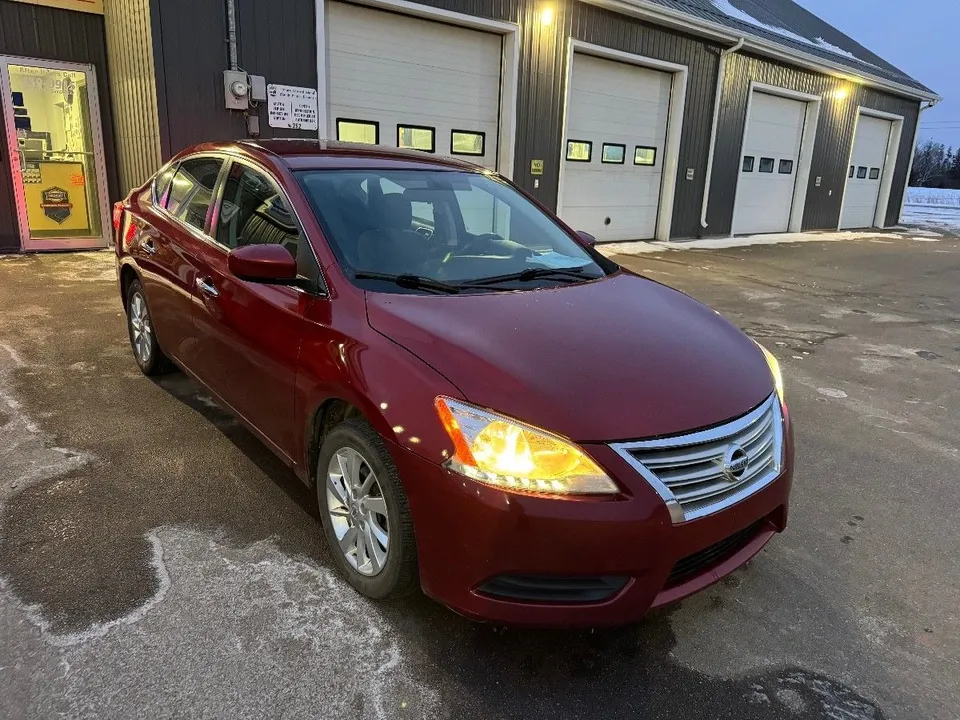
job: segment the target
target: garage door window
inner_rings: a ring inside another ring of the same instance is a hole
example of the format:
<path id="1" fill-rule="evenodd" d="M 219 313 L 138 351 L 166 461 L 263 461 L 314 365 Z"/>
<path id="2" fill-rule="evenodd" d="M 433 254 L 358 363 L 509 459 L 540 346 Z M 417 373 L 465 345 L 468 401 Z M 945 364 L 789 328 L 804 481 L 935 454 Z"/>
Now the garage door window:
<path id="1" fill-rule="evenodd" d="M 775 165 L 775 158 L 765 158 L 763 157 L 760 159 L 759 170 L 760 173 L 773 173 Z"/>
<path id="2" fill-rule="evenodd" d="M 590 162 L 592 158 L 592 142 L 588 141 L 568 140 L 567 145 L 566 160 L 573 162 Z"/>
<path id="3" fill-rule="evenodd" d="M 793 160 L 782 159 L 779 163 L 779 174 L 787 175 L 792 174 L 793 170 L 794 164 Z"/>
<path id="4" fill-rule="evenodd" d="M 340 141 L 374 145 L 379 144 L 379 123 L 359 120 L 355 120 L 338 118 L 337 123 L 337 140 Z"/>
<path id="5" fill-rule="evenodd" d="M 755 156 L 745 156 L 743 159 L 742 172 L 752 173 L 754 170 L 755 160 Z"/>
<path id="6" fill-rule="evenodd" d="M 643 146 L 636 146 L 635 151 L 634 164 L 644 166 L 656 166 L 657 149 L 655 147 Z"/>
<path id="7" fill-rule="evenodd" d="M 879 179 L 880 173 L 880 169 L 875 167 L 870 169 L 869 174 L 869 179 L 874 180 Z"/>
<path id="8" fill-rule="evenodd" d="M 455 155 L 482 156 L 485 154 L 485 133 L 460 130 L 452 130 L 451 135 L 451 153 Z"/>
<path id="9" fill-rule="evenodd" d="M 604 143 L 602 149 L 601 162 L 607 164 L 624 164 L 625 160 L 625 152 L 626 146 L 621 144 L 614 144 Z"/>
<path id="10" fill-rule="evenodd" d="M 855 174 L 855 166 L 851 165 L 849 169 L 848 179 L 849 178 L 853 178 Z"/>
<path id="11" fill-rule="evenodd" d="M 867 176 L 867 167 L 863 166 L 859 166 L 857 170 L 857 179 L 865 179 Z"/>
<path id="12" fill-rule="evenodd" d="M 418 150 L 431 153 L 435 152 L 435 130 L 433 127 L 404 125 L 398 125 L 398 129 L 397 144 L 399 148 Z"/>

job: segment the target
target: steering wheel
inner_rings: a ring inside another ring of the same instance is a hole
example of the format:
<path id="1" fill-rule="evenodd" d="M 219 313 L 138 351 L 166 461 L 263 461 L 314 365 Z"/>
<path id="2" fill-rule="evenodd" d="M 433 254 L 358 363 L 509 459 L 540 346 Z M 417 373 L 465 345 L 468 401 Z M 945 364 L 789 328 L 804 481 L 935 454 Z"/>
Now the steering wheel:
<path id="1" fill-rule="evenodd" d="M 427 227 L 419 226 L 414 231 L 423 236 L 427 239 L 431 239 L 434 234 L 434 230 Z"/>

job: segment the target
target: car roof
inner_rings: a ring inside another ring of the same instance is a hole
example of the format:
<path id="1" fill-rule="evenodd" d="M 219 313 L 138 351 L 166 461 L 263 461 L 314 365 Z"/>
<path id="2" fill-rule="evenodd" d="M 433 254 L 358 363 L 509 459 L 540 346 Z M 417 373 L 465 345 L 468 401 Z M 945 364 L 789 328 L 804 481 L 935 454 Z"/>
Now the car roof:
<path id="1" fill-rule="evenodd" d="M 227 150 L 232 146 L 272 155 L 278 158 L 285 164 L 295 169 L 336 168 L 377 168 L 453 170 L 483 172 L 484 168 L 468 162 L 415 150 L 407 150 L 328 140 L 291 138 L 279 139 L 246 140 L 223 144 Z"/>

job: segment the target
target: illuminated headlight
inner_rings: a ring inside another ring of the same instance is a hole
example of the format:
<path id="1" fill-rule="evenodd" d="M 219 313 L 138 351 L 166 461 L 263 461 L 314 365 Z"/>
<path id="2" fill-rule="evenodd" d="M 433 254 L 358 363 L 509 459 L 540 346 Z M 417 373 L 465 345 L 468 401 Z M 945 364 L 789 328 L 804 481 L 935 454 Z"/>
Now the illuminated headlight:
<path id="1" fill-rule="evenodd" d="M 782 375 L 779 364 L 775 356 L 760 344 L 756 343 L 763 353 L 772 375 L 777 393 L 782 404 L 785 402 L 784 395 L 784 385 Z"/>
<path id="2" fill-rule="evenodd" d="M 435 403 L 440 420 L 454 444 L 454 454 L 447 463 L 450 468 L 478 482 L 509 491 L 549 495 L 617 494 L 618 487 L 597 464 L 575 445 L 560 437 L 517 421 L 450 398 L 438 397 Z"/>

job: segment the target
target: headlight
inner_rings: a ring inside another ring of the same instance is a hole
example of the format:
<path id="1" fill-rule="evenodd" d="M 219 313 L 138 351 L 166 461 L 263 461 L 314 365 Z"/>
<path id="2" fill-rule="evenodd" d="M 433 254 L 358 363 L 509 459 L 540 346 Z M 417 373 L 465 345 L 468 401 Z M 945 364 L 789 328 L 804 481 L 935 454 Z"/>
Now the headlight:
<path id="1" fill-rule="evenodd" d="M 784 403 L 784 387 L 783 380 L 779 364 L 775 356 L 760 344 L 756 343 L 763 353 L 774 380 L 776 390 L 781 402 Z"/>
<path id="2" fill-rule="evenodd" d="M 438 397 L 435 403 L 440 420 L 453 442 L 455 451 L 448 463 L 450 468 L 478 482 L 506 490 L 549 495 L 611 494 L 620 492 L 615 484 L 597 464 L 575 445 L 560 437 L 517 421 L 450 398 Z"/>

